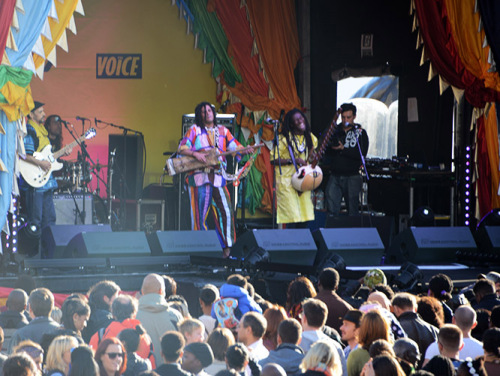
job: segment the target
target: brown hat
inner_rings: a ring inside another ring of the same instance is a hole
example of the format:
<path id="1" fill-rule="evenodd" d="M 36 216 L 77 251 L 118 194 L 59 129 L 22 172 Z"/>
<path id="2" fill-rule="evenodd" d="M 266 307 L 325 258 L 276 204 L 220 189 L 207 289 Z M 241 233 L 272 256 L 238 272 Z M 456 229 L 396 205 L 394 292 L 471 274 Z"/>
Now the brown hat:
<path id="1" fill-rule="evenodd" d="M 36 101 L 34 101 L 34 108 L 31 110 L 34 111 L 43 106 L 44 106 L 44 103 Z"/>

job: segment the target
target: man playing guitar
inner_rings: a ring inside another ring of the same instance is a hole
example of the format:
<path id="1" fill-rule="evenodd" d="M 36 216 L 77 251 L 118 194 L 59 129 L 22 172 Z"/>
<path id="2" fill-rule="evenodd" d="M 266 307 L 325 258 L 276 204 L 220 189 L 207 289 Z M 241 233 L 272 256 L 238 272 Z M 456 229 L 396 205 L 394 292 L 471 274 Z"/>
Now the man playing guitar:
<path id="1" fill-rule="evenodd" d="M 27 215 L 29 224 L 36 226 L 37 230 L 41 231 L 44 227 L 55 224 L 56 220 L 55 210 L 53 200 L 53 192 L 57 187 L 57 182 L 51 175 L 46 184 L 39 188 L 31 187 L 21 176 L 20 184 L 23 212 Z M 24 144 L 26 152 L 26 156 L 25 161 L 39 167 L 45 172 L 50 171 L 51 167 L 51 162 L 35 158 L 33 154 L 40 151 L 46 146 L 50 144 L 49 134 L 44 125 L 46 117 L 44 110 L 43 103 L 36 101 L 33 109 L 28 115 L 27 130 L 27 134 L 24 139 Z M 67 150 L 65 154 L 70 154 L 71 150 Z"/>

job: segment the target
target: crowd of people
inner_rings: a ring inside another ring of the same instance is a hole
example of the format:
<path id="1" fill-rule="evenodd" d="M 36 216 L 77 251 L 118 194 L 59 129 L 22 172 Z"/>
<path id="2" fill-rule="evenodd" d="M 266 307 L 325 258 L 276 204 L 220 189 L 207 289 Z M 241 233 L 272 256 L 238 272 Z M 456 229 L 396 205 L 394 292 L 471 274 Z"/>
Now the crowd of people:
<path id="1" fill-rule="evenodd" d="M 177 282 L 170 276 L 146 275 L 138 292 L 124 292 L 114 281 L 104 280 L 97 283 L 85 294 L 75 293 L 68 296 L 59 309 L 54 306 L 54 296 L 48 288 L 40 287 L 27 292 L 19 288 L 11 290 L 6 303 L 6 310 L 0 314 L 0 363 L 2 375 L 111 376 L 127 375 L 270 376 L 298 375 L 317 376 L 386 376 L 500 375 L 500 274 L 495 272 L 479 276 L 475 283 L 458 292 L 446 274 L 435 274 L 428 282 L 428 293 L 424 296 L 394 290 L 385 283 L 365 278 L 361 289 L 366 299 L 350 299 L 337 294 L 340 278 L 335 268 L 324 268 L 313 282 L 301 275 L 288 284 L 286 304 L 281 305 L 263 297 L 243 275 L 233 273 L 219 288 L 209 283 L 199 290 L 199 307 L 189 307 L 185 298 L 177 293 Z M 192 317 L 191 312 L 203 312 L 198 318 Z"/>

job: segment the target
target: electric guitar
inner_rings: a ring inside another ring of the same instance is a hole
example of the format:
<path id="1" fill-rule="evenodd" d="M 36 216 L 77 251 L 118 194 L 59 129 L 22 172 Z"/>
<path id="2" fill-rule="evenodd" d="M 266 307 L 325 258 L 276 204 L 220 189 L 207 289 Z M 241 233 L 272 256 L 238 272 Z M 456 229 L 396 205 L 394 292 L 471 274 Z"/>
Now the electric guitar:
<path id="1" fill-rule="evenodd" d="M 31 186 L 35 188 L 39 188 L 46 184 L 49 179 L 52 172 L 60 170 L 63 166 L 63 164 L 56 160 L 67 152 L 66 151 L 80 143 L 81 141 L 90 139 L 96 136 L 96 129 L 91 128 L 84 133 L 86 134 L 52 154 L 52 145 L 47 145 L 39 152 L 34 152 L 33 157 L 39 160 L 44 160 L 50 162 L 51 166 L 49 170 L 45 171 L 39 166 L 20 158 L 20 172 L 25 181 Z"/>

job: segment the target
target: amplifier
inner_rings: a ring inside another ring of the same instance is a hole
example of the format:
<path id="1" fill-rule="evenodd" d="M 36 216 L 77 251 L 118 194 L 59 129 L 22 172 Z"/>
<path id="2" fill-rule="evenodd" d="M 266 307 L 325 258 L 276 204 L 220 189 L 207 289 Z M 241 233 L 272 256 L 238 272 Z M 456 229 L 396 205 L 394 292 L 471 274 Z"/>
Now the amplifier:
<path id="1" fill-rule="evenodd" d="M 82 224 L 81 218 L 78 214 L 77 207 L 80 212 L 83 211 L 83 194 L 74 193 L 76 194 L 54 194 L 53 199 L 56 215 L 56 225 Z M 93 214 L 94 210 L 93 203 L 93 196 L 90 194 L 85 194 L 85 224 L 93 224 Z"/>
<path id="2" fill-rule="evenodd" d="M 217 124 L 222 125 L 229 129 L 233 134 L 233 130 L 236 123 L 236 118 L 235 114 L 216 114 L 216 118 Z M 184 114 L 182 118 L 182 133 L 181 137 L 183 137 L 189 128 L 194 124 L 195 118 L 195 114 Z"/>

